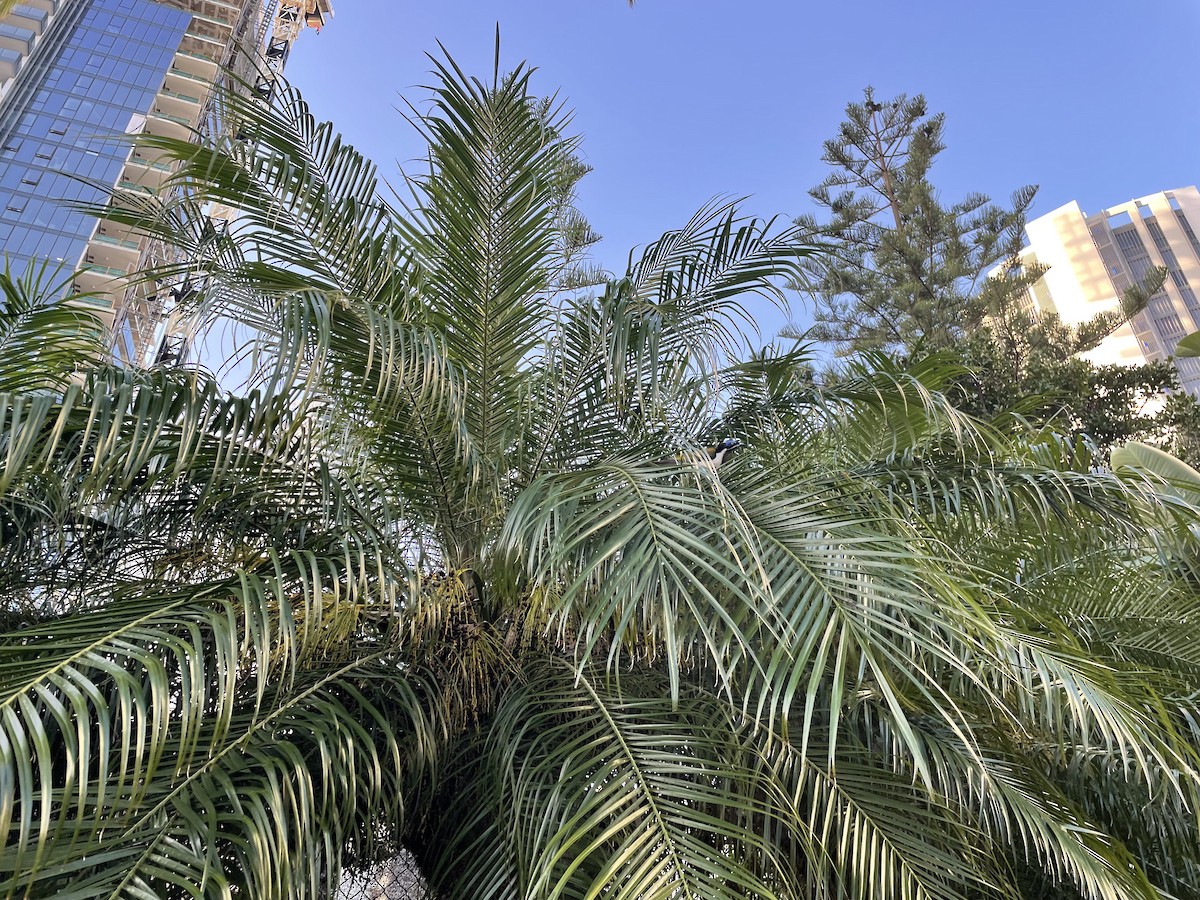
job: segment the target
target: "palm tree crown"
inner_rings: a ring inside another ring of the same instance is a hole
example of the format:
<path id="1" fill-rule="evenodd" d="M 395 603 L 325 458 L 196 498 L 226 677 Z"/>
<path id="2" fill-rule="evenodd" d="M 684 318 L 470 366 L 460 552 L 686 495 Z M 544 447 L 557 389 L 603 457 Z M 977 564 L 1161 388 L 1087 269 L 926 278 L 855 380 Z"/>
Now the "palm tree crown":
<path id="1" fill-rule="evenodd" d="M 565 224 L 576 147 L 563 114 L 533 97 L 527 67 L 482 82 L 437 59 L 428 108 L 411 116 L 430 144 L 428 164 L 394 205 L 381 195 L 375 169 L 288 89 L 272 111 L 231 93 L 221 98 L 235 137 L 200 144 L 142 135 L 143 149 L 176 166 L 175 191 L 153 198 L 118 194 L 103 216 L 179 246 L 184 263 L 145 276 L 203 282 L 195 313 L 238 322 L 256 334 L 250 384 L 235 394 L 198 370 L 90 371 L 38 386 L 0 376 L 0 594 L 8 629 L 0 644 L 0 879 L 7 897 L 330 897 L 341 874 L 407 850 L 436 896 L 484 898 L 1186 898 L 1200 881 L 1195 495 L 1143 466 L 1118 476 L 1098 470 L 1085 441 L 961 415 L 939 392 L 957 370 L 937 358 L 903 367 L 877 356 L 823 385 L 805 348 L 745 350 L 754 302 L 772 299 L 810 251 L 795 234 L 718 201 L 631 257 L 627 272 L 580 290 Z M 241 211 L 216 233 L 203 213 L 210 202 Z M 737 438 L 740 447 L 715 467 L 701 448 Z"/>

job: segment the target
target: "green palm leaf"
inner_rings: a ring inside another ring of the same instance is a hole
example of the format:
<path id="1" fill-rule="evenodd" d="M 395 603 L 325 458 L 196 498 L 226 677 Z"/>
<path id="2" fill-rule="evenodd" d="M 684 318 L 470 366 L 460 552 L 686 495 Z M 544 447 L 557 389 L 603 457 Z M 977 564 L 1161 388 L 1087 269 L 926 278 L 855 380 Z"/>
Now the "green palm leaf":
<path id="1" fill-rule="evenodd" d="M 0 394 L 39 390 L 62 390 L 77 371 L 97 363 L 103 352 L 104 329 L 95 315 L 86 308 L 89 297 L 69 291 L 69 280 L 56 284 L 43 285 L 46 272 L 33 270 L 17 281 L 7 271 L 0 276 Z"/>
<path id="2" fill-rule="evenodd" d="M 274 109 L 232 92 L 220 102 L 237 129 L 198 145 L 152 136 L 136 138 L 176 172 L 161 195 L 118 195 L 101 214 L 177 247 L 179 257 L 143 277 L 198 288 L 180 311 L 243 329 L 254 371 L 238 396 L 199 372 L 92 370 L 86 322 L 34 304 L 35 286 L 4 286 L 15 314 L 0 324 L 29 372 L 0 368 L 0 815 L 2 892 L 32 896 L 329 896 L 345 867 L 358 870 L 407 848 L 442 895 L 484 897 L 1000 898 L 1189 896 L 1199 863 L 1200 711 L 1196 697 L 1196 515 L 1188 474 L 1155 472 L 1160 459 L 1108 474 L 1082 437 L 1033 431 L 1013 416 L 983 424 L 958 411 L 942 392 L 961 372 L 940 357 L 902 363 L 872 355 L 828 380 L 805 348 L 746 353 L 758 301 L 774 302 L 810 252 L 799 236 L 717 201 L 631 258 L 625 277 L 565 295 L 564 252 L 581 243 L 563 197 L 575 146 L 558 105 L 533 97 L 529 68 L 481 81 L 438 58 L 429 108 L 411 115 L 431 150 L 404 203 L 382 201 L 375 169 L 286 87 Z M 743 444 L 717 468 L 703 445 L 733 436 Z M 45 351 L 31 338 L 37 315 L 56 338 Z M 206 218 L 213 202 L 238 210 L 223 226 Z"/>
<path id="3" fill-rule="evenodd" d="M 719 705 L 691 696 L 674 705 L 662 699 L 663 679 L 645 672 L 611 681 L 599 673 L 578 674 L 566 665 L 532 667 L 528 680 L 506 696 L 480 750 L 483 756 L 473 781 L 496 843 L 513 854 L 515 885 L 495 880 L 497 871 L 468 860 L 462 854 L 476 846 L 452 843 L 437 848 L 439 857 L 430 868 L 443 889 L 454 895 L 597 897 L 614 888 L 623 895 L 650 898 L 774 897 L 784 877 L 771 844 L 756 832 L 768 810 L 756 794 L 736 721 Z"/>

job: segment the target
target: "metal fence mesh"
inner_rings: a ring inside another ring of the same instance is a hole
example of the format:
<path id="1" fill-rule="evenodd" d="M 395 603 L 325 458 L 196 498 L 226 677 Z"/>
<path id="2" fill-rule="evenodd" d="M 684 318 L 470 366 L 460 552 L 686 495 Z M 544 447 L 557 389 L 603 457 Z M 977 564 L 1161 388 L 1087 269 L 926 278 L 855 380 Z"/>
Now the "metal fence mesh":
<path id="1" fill-rule="evenodd" d="M 415 862 L 410 856 L 404 853 L 368 872 L 349 875 L 343 878 L 337 900 L 428 900 L 427 892 Z"/>

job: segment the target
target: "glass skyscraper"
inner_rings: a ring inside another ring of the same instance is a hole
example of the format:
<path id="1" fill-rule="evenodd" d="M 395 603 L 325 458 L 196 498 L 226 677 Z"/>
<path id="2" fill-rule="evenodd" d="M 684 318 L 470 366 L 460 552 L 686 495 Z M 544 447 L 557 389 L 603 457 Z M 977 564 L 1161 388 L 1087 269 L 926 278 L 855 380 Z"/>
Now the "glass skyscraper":
<path id="1" fill-rule="evenodd" d="M 129 285 L 125 276 L 154 257 L 156 249 L 112 223 L 101 224 L 69 207 L 72 202 L 103 200 L 109 187 L 152 192 L 169 174 L 169 168 L 121 140 L 120 135 L 146 132 L 186 138 L 205 122 L 211 84 L 262 48 L 275 3 L 270 0 L 26 0 L 0 23 L 0 246 L 14 275 L 43 264 L 62 268 L 63 280 L 78 270 L 74 287 L 93 296 L 88 302 L 113 327 L 113 354 L 120 362 L 152 362 L 165 327 L 163 297 L 170 286 Z"/>
<path id="2" fill-rule="evenodd" d="M 57 25 L 58 33 L 45 36 L 49 45 L 31 62 L 28 81 L 15 89 L 0 110 L 0 243 L 15 275 L 42 261 L 71 270 L 79 263 L 95 228 L 95 221 L 69 208 L 70 202 L 103 200 L 104 191 L 95 185 L 117 184 L 130 150 L 112 136 L 140 129 L 191 19 L 187 13 L 147 0 L 79 0 Z"/>

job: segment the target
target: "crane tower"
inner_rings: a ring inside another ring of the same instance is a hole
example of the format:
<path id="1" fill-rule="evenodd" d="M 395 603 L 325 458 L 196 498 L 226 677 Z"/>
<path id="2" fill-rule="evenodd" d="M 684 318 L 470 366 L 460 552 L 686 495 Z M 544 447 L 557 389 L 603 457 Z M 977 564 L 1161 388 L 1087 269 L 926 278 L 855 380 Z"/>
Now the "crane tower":
<path id="1" fill-rule="evenodd" d="M 255 83 L 255 92 L 268 103 L 273 97 L 277 79 L 282 73 L 293 44 L 302 30 L 308 26 L 319 32 L 333 13 L 331 0 L 280 0 L 275 11 L 270 34 L 264 49 L 265 64 Z"/>
<path id="2" fill-rule="evenodd" d="M 311 28 L 318 33 L 333 15 L 331 0 L 279 0 L 265 6 L 258 43 L 263 53 L 252 84 L 254 93 L 262 103 L 271 104 L 293 45 L 304 28 Z M 196 316 L 180 315 L 180 304 L 205 287 L 205 279 L 194 280 L 186 274 L 181 282 L 166 292 L 167 301 L 161 305 L 159 314 L 163 320 L 154 359 L 156 363 L 179 363 L 189 351 L 198 323 Z M 207 213 L 213 231 L 227 227 L 237 215 L 237 209 L 223 204 L 213 203 Z M 270 30 L 264 41 L 268 25 Z"/>

